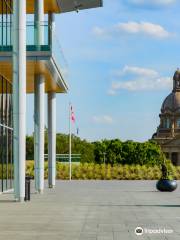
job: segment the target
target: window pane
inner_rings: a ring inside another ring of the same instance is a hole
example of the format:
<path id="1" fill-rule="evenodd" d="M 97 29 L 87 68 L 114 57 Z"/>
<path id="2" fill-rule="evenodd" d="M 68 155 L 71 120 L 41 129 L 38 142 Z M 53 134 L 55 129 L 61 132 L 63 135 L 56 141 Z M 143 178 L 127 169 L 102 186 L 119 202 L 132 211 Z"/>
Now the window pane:
<path id="1" fill-rule="evenodd" d="M 180 128 L 180 118 L 178 119 L 177 120 L 177 127 Z"/>
<path id="2" fill-rule="evenodd" d="M 12 188 L 13 168 L 13 140 L 12 119 L 12 86 L 6 79 L 1 76 L 0 77 L 0 129 L 0 192 L 7 190 L 11 188 Z"/>

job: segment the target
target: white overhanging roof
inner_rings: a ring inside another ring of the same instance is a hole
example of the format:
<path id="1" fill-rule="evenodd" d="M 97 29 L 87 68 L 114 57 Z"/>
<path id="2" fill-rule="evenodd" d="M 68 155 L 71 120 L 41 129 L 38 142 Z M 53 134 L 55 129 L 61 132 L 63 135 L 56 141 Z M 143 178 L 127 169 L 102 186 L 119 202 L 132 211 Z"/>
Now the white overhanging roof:
<path id="1" fill-rule="evenodd" d="M 102 7 L 103 3 L 103 1 L 101 0 L 57 0 L 61 12 L 67 12 L 79 10 L 94 8 L 98 7 Z"/>

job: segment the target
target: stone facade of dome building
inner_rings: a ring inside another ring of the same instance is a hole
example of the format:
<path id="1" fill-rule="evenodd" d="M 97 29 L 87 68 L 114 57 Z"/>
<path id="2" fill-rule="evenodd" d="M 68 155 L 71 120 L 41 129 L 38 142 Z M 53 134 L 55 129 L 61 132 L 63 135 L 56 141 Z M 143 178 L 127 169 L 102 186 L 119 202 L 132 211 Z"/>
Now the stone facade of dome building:
<path id="1" fill-rule="evenodd" d="M 167 158 L 171 159 L 172 163 L 177 166 L 178 165 L 180 165 L 180 70 L 178 69 L 175 73 L 173 79 L 173 89 L 171 93 L 166 97 L 163 103 L 161 108 L 161 112 L 159 116 L 160 118 L 160 124 L 158 128 L 157 127 L 157 132 L 153 135 L 152 139 L 156 140 L 160 145 Z"/>

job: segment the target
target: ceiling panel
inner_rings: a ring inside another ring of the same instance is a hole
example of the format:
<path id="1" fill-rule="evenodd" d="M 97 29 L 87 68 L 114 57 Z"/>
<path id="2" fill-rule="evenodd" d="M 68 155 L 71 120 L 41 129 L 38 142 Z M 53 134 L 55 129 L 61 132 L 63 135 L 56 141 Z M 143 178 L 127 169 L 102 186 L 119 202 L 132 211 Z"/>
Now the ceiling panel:
<path id="1" fill-rule="evenodd" d="M 65 12 L 76 11 L 86 9 L 100 7 L 102 6 L 102 0 L 57 0 L 61 10 L 61 12 Z"/>

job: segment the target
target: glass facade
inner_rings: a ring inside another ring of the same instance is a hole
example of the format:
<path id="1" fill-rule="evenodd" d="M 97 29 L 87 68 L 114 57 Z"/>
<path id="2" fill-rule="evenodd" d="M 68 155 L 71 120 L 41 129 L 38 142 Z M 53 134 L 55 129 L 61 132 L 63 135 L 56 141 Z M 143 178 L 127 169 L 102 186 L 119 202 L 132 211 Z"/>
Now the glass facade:
<path id="1" fill-rule="evenodd" d="M 4 77 L 0 76 L 0 192 L 6 191 L 7 190 L 13 188 L 13 137 L 12 106 L 12 86 Z"/>
<path id="2" fill-rule="evenodd" d="M 40 26 L 36 26 L 38 24 L 33 21 L 27 21 L 26 26 L 26 50 L 30 52 L 37 52 L 35 51 L 42 52 L 50 52 L 58 68 L 60 69 L 62 78 L 66 79 L 67 81 L 68 75 L 68 65 L 64 57 L 61 46 L 55 32 L 56 31 L 52 31 L 52 26 L 50 21 L 45 21 L 40 23 Z M 13 1 L 11 0 L 0 0 L 0 53 L 3 52 L 11 52 L 12 50 L 12 11 Z M 41 30 L 43 34 L 43 44 L 39 45 L 37 41 L 37 33 L 39 28 L 41 28 Z M 27 18 L 27 20 L 32 18 Z M 46 18 L 47 20 L 47 16 L 46 14 Z"/>
<path id="3" fill-rule="evenodd" d="M 12 32 L 11 28 L 12 22 L 12 1 L 10 0 L 1 0 L 0 3 L 0 13 L 1 11 L 0 20 L 0 43 L 1 49 L 2 51 L 7 48 L 10 47 L 12 38 Z"/>
<path id="4" fill-rule="evenodd" d="M 13 1 L 11 0 L 0 0 L 0 51 L 12 51 L 12 9 Z M 40 45 L 40 46 L 36 44 L 37 27 L 35 23 L 36 22 L 27 22 L 27 26 L 26 27 L 27 31 L 26 35 L 27 45 L 27 51 L 50 51 L 50 37 L 49 39 L 51 29 L 50 25 L 46 22 L 41 22 L 40 26 L 44 35 L 43 40 L 44 38 L 44 44 Z"/>

